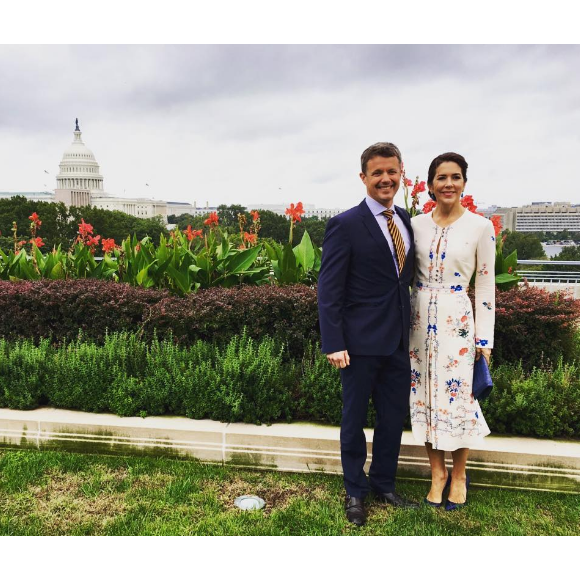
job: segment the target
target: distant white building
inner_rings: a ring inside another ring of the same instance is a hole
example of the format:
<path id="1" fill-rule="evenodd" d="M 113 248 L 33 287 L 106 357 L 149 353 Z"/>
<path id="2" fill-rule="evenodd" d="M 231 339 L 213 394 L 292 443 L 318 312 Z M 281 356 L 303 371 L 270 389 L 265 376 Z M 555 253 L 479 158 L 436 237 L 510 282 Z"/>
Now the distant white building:
<path id="1" fill-rule="evenodd" d="M 567 230 L 571 232 L 580 230 L 580 205 L 574 205 L 569 202 L 534 202 L 531 204 L 520 207 L 504 208 L 494 208 L 493 214 L 501 215 L 504 229 L 521 232 L 557 232 Z M 486 211 L 483 212 L 488 217 Z"/>
<path id="2" fill-rule="evenodd" d="M 303 208 L 305 212 L 302 216 L 307 217 L 317 217 L 321 219 L 333 217 L 345 211 L 345 209 L 335 208 L 330 209 L 328 208 L 318 208 L 313 204 L 303 204 Z M 279 205 L 281 204 L 256 204 L 248 207 L 249 210 L 264 210 L 271 211 L 279 215 L 286 216 L 285 212 L 289 205 L 290 204 Z"/>
<path id="3" fill-rule="evenodd" d="M 103 209 L 120 211 L 139 218 L 149 218 L 161 215 L 163 221 L 167 222 L 168 206 L 172 204 L 179 207 L 179 213 L 186 213 L 194 208 L 190 204 L 170 202 L 145 198 L 133 198 L 113 196 L 106 192 L 103 185 L 103 175 L 93 153 L 84 143 L 77 119 L 72 143 L 64 152 L 59 167 L 59 172 L 56 178 L 56 188 L 53 193 L 48 191 L 38 192 L 0 192 L 0 199 L 16 196 L 22 196 L 31 201 L 62 202 L 68 207 L 73 206 L 91 206 Z"/>
<path id="4" fill-rule="evenodd" d="M 205 207 L 197 207 L 197 202 L 194 201 L 193 205 L 188 203 L 178 202 L 167 202 L 167 214 L 172 215 L 179 216 L 186 213 L 195 216 L 202 216 L 217 211 L 217 206 L 209 206 L 209 202 L 206 201 Z"/>

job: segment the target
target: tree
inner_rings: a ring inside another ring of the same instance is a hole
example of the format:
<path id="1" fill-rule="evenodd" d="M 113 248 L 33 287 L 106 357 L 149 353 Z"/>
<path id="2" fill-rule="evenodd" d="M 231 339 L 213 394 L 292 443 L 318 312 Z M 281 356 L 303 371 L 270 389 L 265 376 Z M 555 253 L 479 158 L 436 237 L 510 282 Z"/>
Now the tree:
<path id="1" fill-rule="evenodd" d="M 553 257 L 552 260 L 557 261 L 580 261 L 580 246 L 565 246 L 558 255 Z M 572 271 L 580 271 L 580 266 L 568 266 L 562 265 L 558 266 L 557 265 L 553 266 L 553 270 Z"/>
<path id="2" fill-rule="evenodd" d="M 245 206 L 239 205 L 232 205 L 228 206 L 223 204 L 218 206 L 217 211 L 221 228 L 228 228 L 229 232 L 239 231 L 238 214 L 243 214 L 248 217 Z"/>
<path id="3" fill-rule="evenodd" d="M 517 250 L 518 259 L 546 259 L 546 255 L 539 239 L 532 234 L 528 233 L 516 232 L 508 231 L 503 246 L 503 255 L 507 256 L 515 250 Z"/>
<path id="4" fill-rule="evenodd" d="M 88 206 L 67 208 L 63 203 L 35 202 L 20 196 L 15 196 L 11 198 L 0 200 L 0 224 L 1 240 L 0 245 L 4 251 L 13 247 L 12 224 L 16 220 L 18 229 L 18 239 L 30 239 L 30 222 L 29 217 L 35 211 L 42 222 L 37 234 L 44 242 L 43 251 L 47 251 L 60 244 L 65 251 L 71 246 L 77 236 L 78 226 L 82 219 L 93 225 L 95 234 L 105 238 L 114 238 L 117 243 L 129 236 L 135 235 L 140 239 L 148 235 L 157 245 L 161 233 L 166 233 L 166 228 L 161 216 L 146 219 L 128 215 L 122 212 L 102 209 Z"/>

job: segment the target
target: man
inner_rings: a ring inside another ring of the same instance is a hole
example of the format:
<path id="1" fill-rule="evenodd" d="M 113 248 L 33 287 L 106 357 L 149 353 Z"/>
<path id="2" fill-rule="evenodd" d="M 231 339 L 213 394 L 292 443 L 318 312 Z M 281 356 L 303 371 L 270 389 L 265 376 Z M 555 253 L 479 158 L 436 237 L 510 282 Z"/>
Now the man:
<path id="1" fill-rule="evenodd" d="M 364 151 L 361 157 L 361 179 L 366 187 L 367 196 L 359 205 L 331 219 L 326 228 L 318 286 L 318 302 L 323 351 L 332 365 L 341 370 L 343 409 L 340 438 L 342 463 L 346 493 L 345 509 L 348 520 L 358 526 L 366 522 L 364 499 L 371 488 L 380 500 L 398 507 L 419 507 L 395 493 L 395 478 L 404 422 L 409 409 L 410 379 L 409 337 L 410 317 L 410 301 L 409 288 L 414 269 L 413 235 L 410 220 L 406 211 L 394 205 L 394 198 L 399 188 L 402 174 L 400 149 L 390 143 L 376 143 Z M 363 471 L 367 456 L 366 439 L 364 435 L 369 399 L 372 395 L 376 413 L 369 481 Z"/>

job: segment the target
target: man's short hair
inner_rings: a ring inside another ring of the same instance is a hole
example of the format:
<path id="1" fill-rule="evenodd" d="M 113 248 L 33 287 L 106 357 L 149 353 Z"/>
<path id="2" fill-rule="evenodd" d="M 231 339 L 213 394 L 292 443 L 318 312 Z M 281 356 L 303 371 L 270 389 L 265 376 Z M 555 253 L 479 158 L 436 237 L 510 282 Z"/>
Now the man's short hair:
<path id="1" fill-rule="evenodd" d="M 400 151 L 396 145 L 388 142 L 378 142 L 367 148 L 361 155 L 361 167 L 362 173 L 366 174 L 367 164 L 369 160 L 377 156 L 388 158 L 392 157 L 396 157 L 401 165 L 402 164 L 402 160 Z"/>

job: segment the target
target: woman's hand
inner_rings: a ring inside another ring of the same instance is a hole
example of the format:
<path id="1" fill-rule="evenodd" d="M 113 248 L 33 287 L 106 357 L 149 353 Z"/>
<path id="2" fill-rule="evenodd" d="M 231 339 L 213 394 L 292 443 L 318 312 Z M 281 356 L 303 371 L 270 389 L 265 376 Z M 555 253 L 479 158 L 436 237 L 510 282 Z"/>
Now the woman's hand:
<path id="1" fill-rule="evenodd" d="M 476 351 L 475 360 L 477 360 L 483 355 L 489 367 L 492 349 L 486 348 L 476 347 Z"/>

